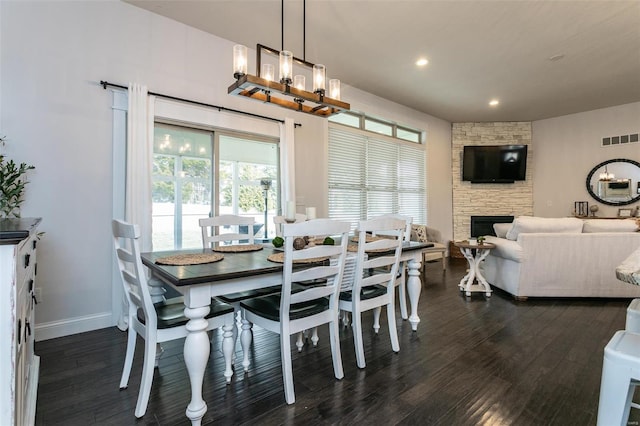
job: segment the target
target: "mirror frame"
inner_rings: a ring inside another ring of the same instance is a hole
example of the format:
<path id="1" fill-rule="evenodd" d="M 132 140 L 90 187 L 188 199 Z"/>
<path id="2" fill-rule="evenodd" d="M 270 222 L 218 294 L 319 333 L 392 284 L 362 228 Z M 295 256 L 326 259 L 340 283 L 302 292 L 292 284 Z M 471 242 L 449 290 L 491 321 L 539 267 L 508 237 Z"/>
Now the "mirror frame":
<path id="1" fill-rule="evenodd" d="M 593 190 L 591 186 L 591 180 L 596 171 L 602 167 L 611 163 L 619 162 L 623 162 L 630 163 L 634 165 L 640 169 L 640 163 L 636 161 L 628 159 L 619 158 L 617 159 L 613 159 L 602 162 L 595 166 L 588 175 L 586 179 L 586 186 L 589 193 L 595 200 L 599 202 L 607 205 L 616 206 L 620 206 L 632 204 L 636 202 L 640 201 L 640 194 L 638 194 L 633 198 L 629 200 L 625 201 L 620 201 L 614 202 L 605 200 L 599 197 Z"/>

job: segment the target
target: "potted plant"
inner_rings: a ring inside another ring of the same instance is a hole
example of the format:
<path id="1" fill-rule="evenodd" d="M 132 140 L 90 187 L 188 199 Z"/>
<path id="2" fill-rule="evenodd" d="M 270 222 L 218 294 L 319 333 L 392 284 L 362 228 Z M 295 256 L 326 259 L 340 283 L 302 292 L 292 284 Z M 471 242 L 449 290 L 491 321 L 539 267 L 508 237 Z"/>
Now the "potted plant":
<path id="1" fill-rule="evenodd" d="M 11 160 L 7 160 L 5 156 L 0 153 L 0 218 L 20 218 L 20 208 L 23 201 L 24 190 L 27 183 L 26 176 L 27 171 L 36 168 L 23 162 L 18 164 Z M 0 147 L 4 147 L 6 140 L 6 135 L 0 138 Z"/>
<path id="2" fill-rule="evenodd" d="M 486 238 L 485 236 L 479 236 L 478 238 L 477 236 L 477 241 L 479 245 L 482 245 L 484 242 Z"/>

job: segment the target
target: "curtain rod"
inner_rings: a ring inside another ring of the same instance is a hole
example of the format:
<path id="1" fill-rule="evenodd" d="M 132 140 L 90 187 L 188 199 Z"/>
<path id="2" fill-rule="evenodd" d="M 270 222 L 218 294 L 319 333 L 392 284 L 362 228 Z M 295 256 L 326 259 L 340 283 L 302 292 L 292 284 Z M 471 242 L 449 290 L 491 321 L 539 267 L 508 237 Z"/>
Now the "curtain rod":
<path id="1" fill-rule="evenodd" d="M 216 109 L 219 111 L 225 111 L 249 116 L 262 119 L 284 123 L 284 120 L 243 111 L 196 101 L 153 92 L 148 91 L 148 95 L 151 95 L 172 100 Z M 116 84 L 101 80 L 100 83 L 105 91 L 108 86 L 128 90 L 127 86 Z M 301 127 L 301 123 L 294 123 L 294 127 Z"/>

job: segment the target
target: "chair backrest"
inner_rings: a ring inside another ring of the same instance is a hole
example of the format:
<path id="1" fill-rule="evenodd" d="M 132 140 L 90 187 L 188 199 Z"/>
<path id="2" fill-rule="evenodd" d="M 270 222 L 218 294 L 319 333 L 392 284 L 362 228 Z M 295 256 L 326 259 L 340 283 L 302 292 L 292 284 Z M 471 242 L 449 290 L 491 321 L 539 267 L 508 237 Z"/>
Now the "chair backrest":
<path id="1" fill-rule="evenodd" d="M 199 226 L 201 227 L 203 248 L 210 248 L 223 242 L 232 244 L 235 242 L 246 241 L 250 244 L 254 244 L 253 226 L 255 222 L 255 218 L 236 215 L 221 215 L 212 217 L 199 219 Z M 231 228 L 231 232 L 222 233 L 221 230 L 226 227 Z"/>
<path id="2" fill-rule="evenodd" d="M 144 312 L 145 321 L 145 325 L 152 329 L 157 328 L 157 318 L 149 290 L 144 268 L 141 260 L 139 247 L 140 231 L 139 226 L 118 220 L 112 220 L 112 231 L 115 250 L 123 286 L 125 295 L 127 299 L 129 308 L 129 318 L 135 318 L 137 314 L 137 310 L 140 309 Z"/>
<path id="3" fill-rule="evenodd" d="M 350 223 L 328 219 L 316 219 L 303 222 L 283 225 L 284 251 L 283 279 L 281 303 L 281 312 L 282 318 L 288 318 L 291 304 L 323 298 L 328 296 L 330 300 L 330 309 L 338 309 L 338 295 L 342 279 L 347 248 Z M 294 250 L 294 239 L 312 235 L 324 237 L 331 236 L 339 241 L 339 245 L 309 245 L 302 249 Z M 294 294 L 291 293 L 292 283 L 308 281 L 311 280 L 326 280 L 326 285 L 321 285 L 303 290 Z M 323 263 L 316 262 L 308 263 L 315 259 L 325 259 Z"/>
<path id="4" fill-rule="evenodd" d="M 276 236 L 282 237 L 282 225 L 286 223 L 285 218 L 285 216 L 278 215 L 280 216 L 275 216 L 273 217 L 273 221 L 275 225 L 275 230 Z M 306 215 L 304 214 L 296 213 L 295 218 L 295 222 L 293 223 L 298 223 L 306 221 Z"/>
<path id="5" fill-rule="evenodd" d="M 384 216 L 373 219 L 360 221 L 358 225 L 358 247 L 356 261 L 356 269 L 352 292 L 354 296 L 359 295 L 362 288 L 375 285 L 385 285 L 389 294 L 393 294 L 395 280 L 397 276 L 398 268 L 406 226 L 406 220 Z M 385 235 L 381 238 L 366 240 L 368 235 Z"/>
<path id="6" fill-rule="evenodd" d="M 405 221 L 405 228 L 403 232 L 403 241 L 406 242 L 410 241 L 413 217 L 404 215 L 396 214 L 386 214 L 378 217 L 382 218 L 390 218 L 397 219 Z M 384 233 L 384 231 L 379 231 L 373 235 L 398 235 L 392 232 L 394 231 L 389 231 L 391 234 Z"/>

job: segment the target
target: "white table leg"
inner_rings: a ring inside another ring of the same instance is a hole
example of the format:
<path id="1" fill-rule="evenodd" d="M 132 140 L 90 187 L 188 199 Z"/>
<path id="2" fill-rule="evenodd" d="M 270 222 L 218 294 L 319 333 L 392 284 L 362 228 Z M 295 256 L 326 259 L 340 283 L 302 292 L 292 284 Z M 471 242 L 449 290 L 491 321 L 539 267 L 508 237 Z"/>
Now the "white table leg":
<path id="1" fill-rule="evenodd" d="M 416 331 L 419 323 L 420 319 L 417 313 L 418 303 L 421 291 L 420 270 L 421 263 L 420 259 L 421 255 L 419 251 L 420 257 L 411 259 L 408 261 L 407 282 L 407 291 L 409 298 L 411 312 L 409 319 L 413 331 Z"/>
<path id="2" fill-rule="evenodd" d="M 210 352 L 210 347 L 209 338 L 206 330 L 208 323 L 205 317 L 209 312 L 209 306 L 192 308 L 185 307 L 184 313 L 189 320 L 186 327 L 189 332 L 185 340 L 184 349 L 184 357 L 189 376 L 191 388 L 191 400 L 186 411 L 186 415 L 191 421 L 193 425 L 200 425 L 203 417 L 207 410 L 207 406 L 202 397 L 202 391 L 203 379 Z"/>

